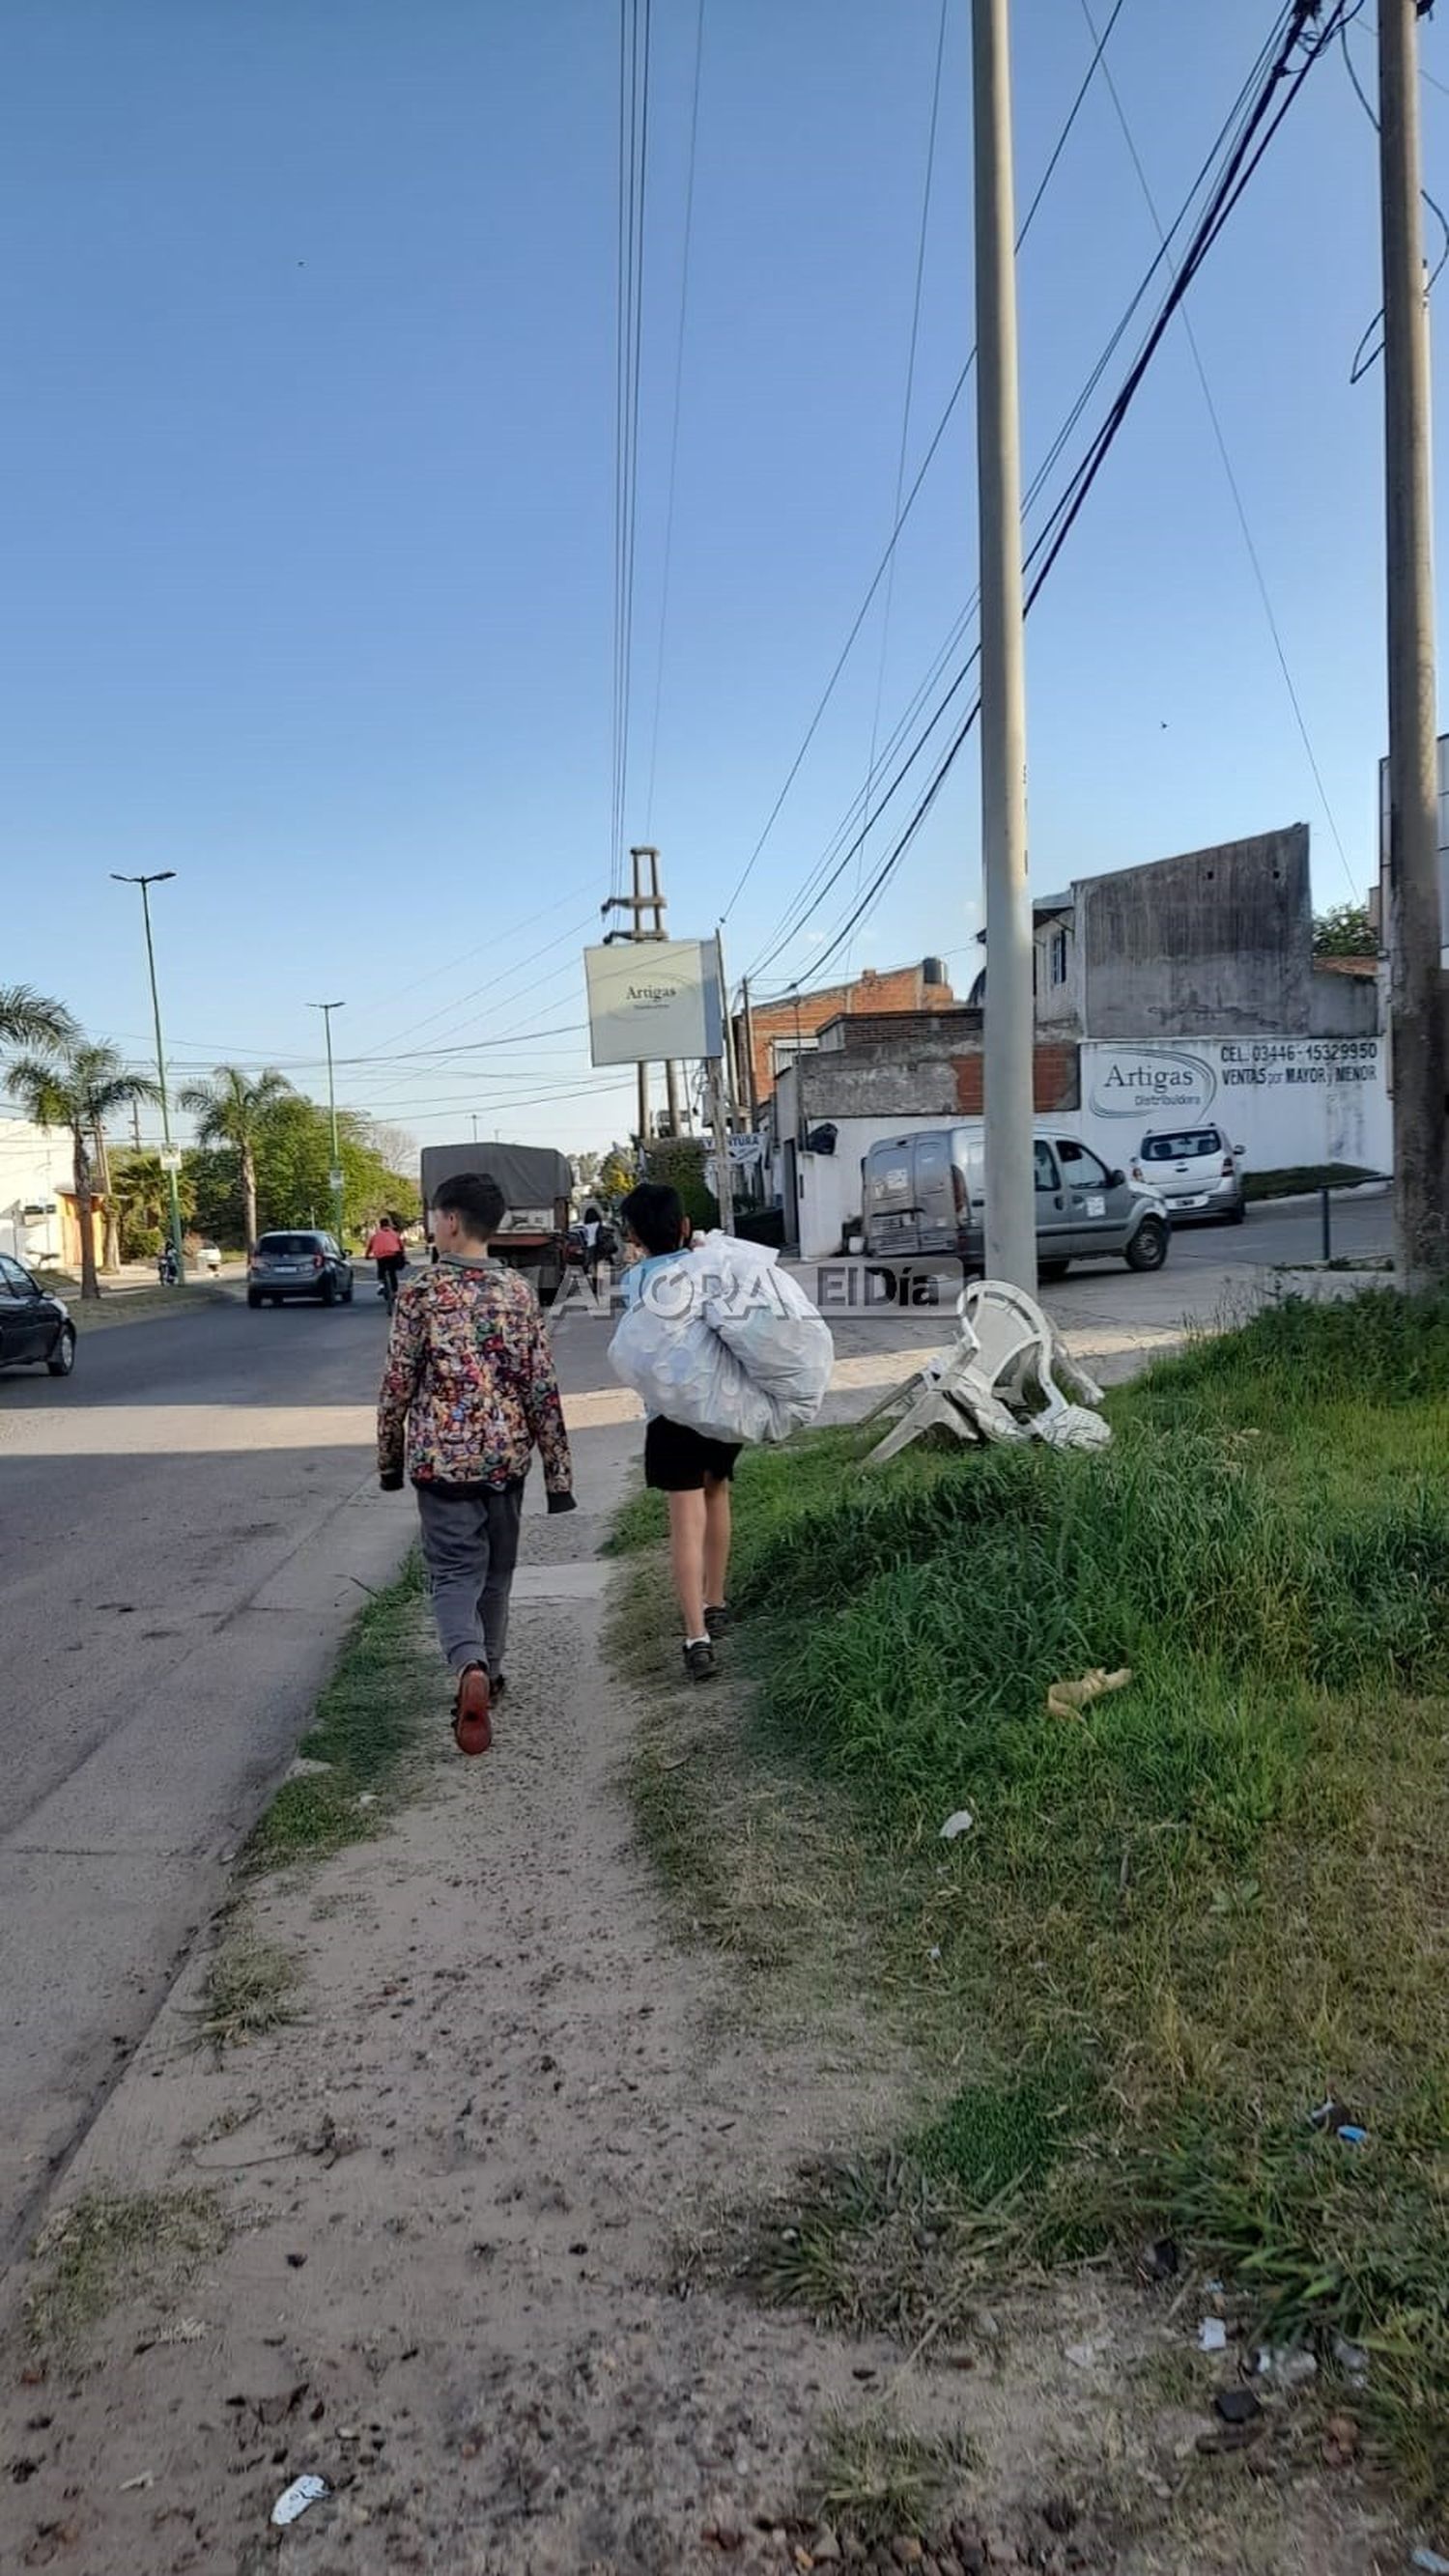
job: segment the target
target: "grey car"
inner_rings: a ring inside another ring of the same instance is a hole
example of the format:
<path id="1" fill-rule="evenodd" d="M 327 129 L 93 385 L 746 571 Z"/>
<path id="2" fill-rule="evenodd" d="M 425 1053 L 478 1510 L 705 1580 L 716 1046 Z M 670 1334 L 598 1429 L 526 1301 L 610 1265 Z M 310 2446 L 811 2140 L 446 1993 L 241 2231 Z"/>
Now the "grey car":
<path id="1" fill-rule="evenodd" d="M 354 1292 L 353 1268 L 333 1236 L 321 1230 L 274 1231 L 261 1236 L 249 1260 L 247 1302 L 254 1309 L 267 1302 L 277 1306 L 291 1298 L 307 1298 L 328 1305 L 352 1303 Z"/>
<path id="2" fill-rule="evenodd" d="M 985 1185 L 983 1132 L 979 1122 L 900 1136 L 871 1146 L 863 1164 L 865 1248 L 869 1256 L 900 1257 L 932 1252 L 956 1253 L 968 1270 L 981 1270 L 984 1258 Z M 1042 1124 L 1033 1139 L 1038 1267 L 1042 1279 L 1061 1278 L 1073 1261 L 1116 1256 L 1138 1271 L 1159 1270 L 1168 1255 L 1171 1228 L 1162 1196 L 1128 1180 L 1064 1127 Z"/>

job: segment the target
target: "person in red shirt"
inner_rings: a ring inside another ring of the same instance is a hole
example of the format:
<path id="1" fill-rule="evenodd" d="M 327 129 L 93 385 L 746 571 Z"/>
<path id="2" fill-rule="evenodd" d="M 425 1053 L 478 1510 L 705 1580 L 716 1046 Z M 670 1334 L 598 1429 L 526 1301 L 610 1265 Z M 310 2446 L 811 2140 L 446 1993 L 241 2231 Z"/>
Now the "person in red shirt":
<path id="1" fill-rule="evenodd" d="M 395 1219 L 385 1214 L 372 1233 L 366 1248 L 367 1256 L 375 1261 L 378 1279 L 378 1290 L 391 1310 L 406 1261 L 406 1250 Z"/>

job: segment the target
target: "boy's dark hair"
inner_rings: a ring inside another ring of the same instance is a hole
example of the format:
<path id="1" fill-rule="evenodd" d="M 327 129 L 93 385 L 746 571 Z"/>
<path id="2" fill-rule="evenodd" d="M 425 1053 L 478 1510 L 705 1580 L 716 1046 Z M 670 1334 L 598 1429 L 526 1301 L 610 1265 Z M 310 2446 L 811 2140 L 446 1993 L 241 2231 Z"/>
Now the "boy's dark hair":
<path id="1" fill-rule="evenodd" d="M 649 1255 L 667 1254 L 680 1248 L 685 1236 L 685 1212 L 679 1192 L 668 1184 L 645 1182 L 636 1186 L 623 1200 L 620 1212 L 625 1226 Z"/>
<path id="2" fill-rule="evenodd" d="M 433 1210 L 457 1216 L 472 1241 L 488 1241 L 497 1233 L 506 1212 L 506 1197 L 497 1182 L 488 1174 L 464 1173 L 445 1180 L 434 1192 Z"/>
<path id="3" fill-rule="evenodd" d="M 598 1206 L 591 1202 L 585 1207 L 583 1221 L 597 1223 L 602 1221 L 601 1211 Z"/>

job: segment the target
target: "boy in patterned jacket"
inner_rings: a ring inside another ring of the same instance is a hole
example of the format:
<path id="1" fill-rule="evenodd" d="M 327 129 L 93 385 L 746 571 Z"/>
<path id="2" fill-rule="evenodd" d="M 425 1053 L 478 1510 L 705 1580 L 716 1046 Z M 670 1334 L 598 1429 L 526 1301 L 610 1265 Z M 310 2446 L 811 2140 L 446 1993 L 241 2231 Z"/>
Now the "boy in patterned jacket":
<path id="1" fill-rule="evenodd" d="M 378 1410 L 378 1460 L 382 1489 L 397 1492 L 409 1478 L 417 1495 L 422 1544 L 442 1651 L 457 1680 L 453 1725 L 460 1751 L 481 1755 L 491 1744 L 491 1710 L 505 1694 L 503 1665 L 524 1487 L 534 1446 L 541 1450 L 549 1513 L 574 1509 L 571 1461 L 553 1360 L 534 1293 L 518 1273 L 491 1259 L 489 1247 L 506 1211 L 503 1192 L 487 1175 L 466 1174 L 443 1183 L 432 1202 L 436 1265 L 399 1288 Z"/>

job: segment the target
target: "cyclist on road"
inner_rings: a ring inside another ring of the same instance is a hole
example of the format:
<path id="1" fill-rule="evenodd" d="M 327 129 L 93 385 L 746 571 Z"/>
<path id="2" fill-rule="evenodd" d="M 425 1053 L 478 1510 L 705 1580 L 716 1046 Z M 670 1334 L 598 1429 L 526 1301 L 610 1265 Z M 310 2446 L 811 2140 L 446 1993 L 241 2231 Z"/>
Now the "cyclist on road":
<path id="1" fill-rule="evenodd" d="M 378 1279 L 378 1292 L 383 1298 L 388 1311 L 392 1310 L 402 1272 L 406 1265 L 406 1249 L 394 1217 L 384 1215 L 372 1233 L 366 1248 L 368 1257 L 375 1261 Z"/>

